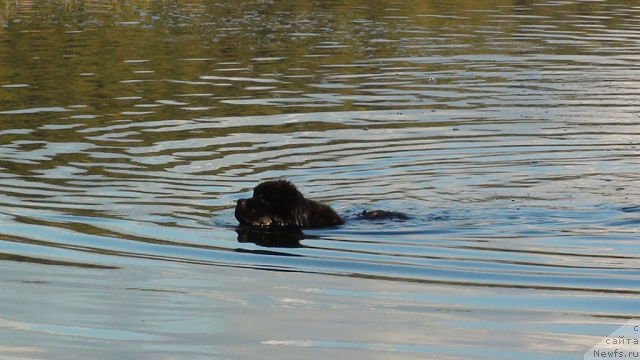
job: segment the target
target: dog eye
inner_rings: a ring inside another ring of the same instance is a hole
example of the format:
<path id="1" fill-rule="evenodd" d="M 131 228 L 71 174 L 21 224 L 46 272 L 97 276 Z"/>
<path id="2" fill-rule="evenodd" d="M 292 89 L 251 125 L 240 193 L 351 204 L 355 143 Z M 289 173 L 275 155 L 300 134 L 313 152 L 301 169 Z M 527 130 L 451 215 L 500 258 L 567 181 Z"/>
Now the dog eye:
<path id="1" fill-rule="evenodd" d="M 264 204 L 268 204 L 268 202 L 266 198 L 261 194 L 256 194 L 258 195 L 254 195 L 254 198 L 260 203 Z"/>

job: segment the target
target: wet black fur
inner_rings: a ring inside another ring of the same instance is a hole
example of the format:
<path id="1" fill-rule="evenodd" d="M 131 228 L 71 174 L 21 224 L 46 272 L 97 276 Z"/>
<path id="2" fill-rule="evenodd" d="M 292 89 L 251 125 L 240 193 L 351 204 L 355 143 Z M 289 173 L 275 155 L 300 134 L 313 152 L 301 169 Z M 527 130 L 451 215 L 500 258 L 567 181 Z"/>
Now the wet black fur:
<path id="1" fill-rule="evenodd" d="M 365 219 L 372 220 L 408 220 L 409 216 L 405 214 L 400 212 L 380 210 L 373 210 L 369 211 L 365 210 L 360 214 L 360 217 Z"/>
<path id="2" fill-rule="evenodd" d="M 344 224 L 344 220 L 329 206 L 316 201 L 306 199 L 293 184 L 285 180 L 276 180 L 261 183 L 254 188 L 253 197 L 238 200 L 235 210 L 235 216 L 241 225 L 247 225 L 262 228 L 320 228 L 337 226 Z"/>

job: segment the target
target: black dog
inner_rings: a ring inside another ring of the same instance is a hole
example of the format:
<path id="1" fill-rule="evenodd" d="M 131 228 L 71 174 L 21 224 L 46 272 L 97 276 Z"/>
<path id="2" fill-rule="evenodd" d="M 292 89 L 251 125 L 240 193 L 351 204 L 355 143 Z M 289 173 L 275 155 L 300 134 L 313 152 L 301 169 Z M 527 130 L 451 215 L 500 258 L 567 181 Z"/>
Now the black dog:
<path id="1" fill-rule="evenodd" d="M 344 220 L 329 206 L 306 198 L 301 194 L 293 184 L 285 180 L 277 180 L 264 182 L 255 187 L 252 198 L 238 200 L 235 210 L 235 216 L 241 225 L 246 225 L 259 228 L 315 228 L 332 227 L 344 224 Z M 382 220 L 389 219 L 408 220 L 407 215 L 397 212 L 378 210 L 364 211 L 359 216 L 370 220 Z"/>
<path id="2" fill-rule="evenodd" d="M 315 228 L 330 227 L 344 224 L 344 220 L 330 207 L 315 201 L 306 199 L 293 184 L 285 180 L 278 180 L 264 182 L 255 187 L 252 198 L 238 200 L 235 211 L 235 216 L 241 225 L 247 225 L 265 228 L 278 227 L 301 228 Z"/>

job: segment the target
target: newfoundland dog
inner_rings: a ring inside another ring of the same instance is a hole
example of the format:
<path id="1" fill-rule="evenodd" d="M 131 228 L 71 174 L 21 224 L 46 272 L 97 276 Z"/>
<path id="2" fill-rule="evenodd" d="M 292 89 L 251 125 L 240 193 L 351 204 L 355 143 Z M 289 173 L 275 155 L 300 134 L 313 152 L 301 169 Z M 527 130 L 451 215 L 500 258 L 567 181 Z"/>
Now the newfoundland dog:
<path id="1" fill-rule="evenodd" d="M 276 180 L 261 183 L 255 187 L 251 198 L 237 200 L 235 211 L 235 216 L 241 225 L 267 229 L 282 228 L 316 228 L 333 227 L 344 224 L 344 220 L 329 206 L 313 200 L 306 199 L 293 184 L 285 180 Z M 359 217 L 371 220 L 384 220 L 389 219 L 404 220 L 408 219 L 407 215 L 397 212 L 380 210 L 362 211 Z"/>

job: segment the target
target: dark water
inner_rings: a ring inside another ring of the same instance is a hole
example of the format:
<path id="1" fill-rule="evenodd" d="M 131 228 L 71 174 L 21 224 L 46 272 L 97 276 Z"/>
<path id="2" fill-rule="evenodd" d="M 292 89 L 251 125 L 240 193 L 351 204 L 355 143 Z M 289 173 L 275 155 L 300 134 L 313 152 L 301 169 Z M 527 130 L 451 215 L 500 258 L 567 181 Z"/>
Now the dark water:
<path id="1" fill-rule="evenodd" d="M 640 5 L 635 1 L 340 1 L 319 2 L 265 1 L 0 1 L 0 261 L 0 357 L 4 359 L 356 359 L 578 359 L 621 324 L 640 315 L 640 102 Z M 349 221 L 339 228 L 308 231 L 298 247 L 268 247 L 247 241 L 235 231 L 234 203 L 260 181 L 283 177 L 293 181 L 309 197 L 329 203 Z M 356 218 L 359 211 L 376 208 L 404 211 L 413 217 L 405 222 L 365 222 Z"/>

